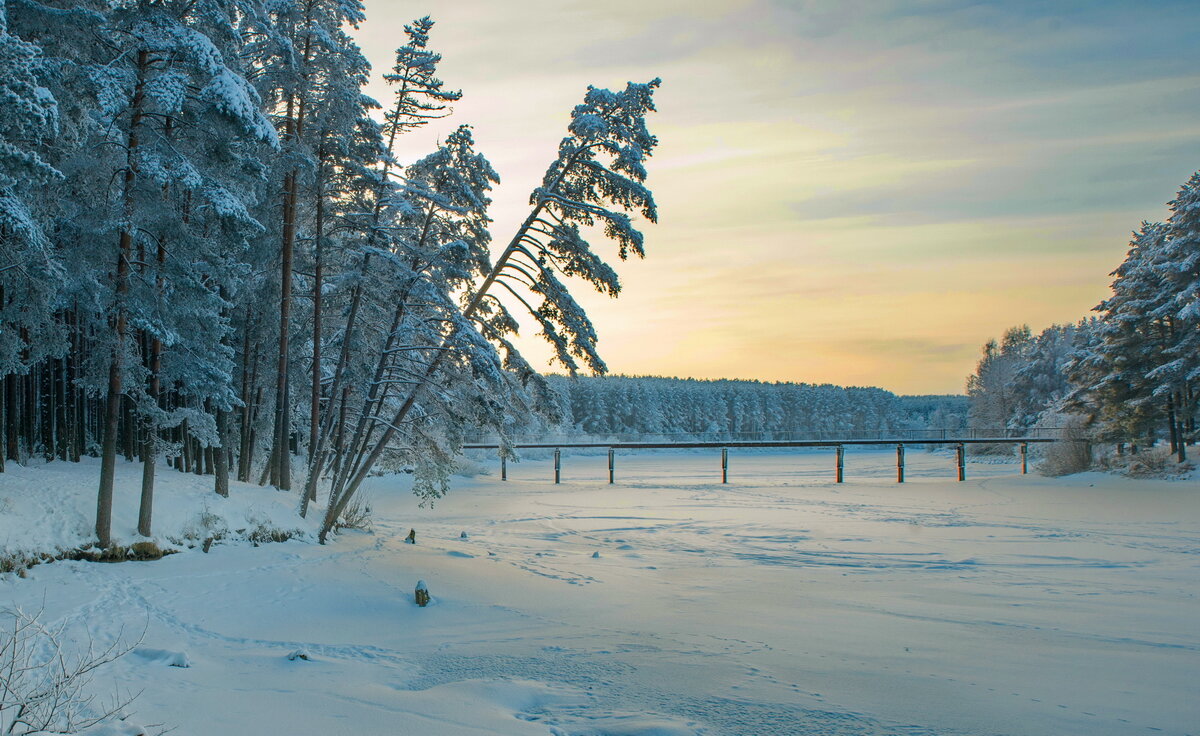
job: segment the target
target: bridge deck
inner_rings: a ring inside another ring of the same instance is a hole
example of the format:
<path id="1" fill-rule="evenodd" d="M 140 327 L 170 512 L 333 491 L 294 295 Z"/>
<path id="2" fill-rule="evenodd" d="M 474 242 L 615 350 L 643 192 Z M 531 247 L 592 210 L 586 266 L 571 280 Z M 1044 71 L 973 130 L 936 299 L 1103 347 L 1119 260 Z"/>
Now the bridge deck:
<path id="1" fill-rule="evenodd" d="M 629 449 L 764 448 L 833 447 L 852 445 L 879 446 L 945 444 L 949 445 L 970 444 L 999 444 L 1048 443 L 1062 441 L 1057 439 L 1023 437 L 1019 438 L 984 438 L 904 439 L 780 441 L 670 442 L 552 443 L 515 443 L 508 446 L 514 449 L 560 449 L 593 448 Z M 462 449 L 500 449 L 500 444 L 473 444 L 464 444 Z"/>

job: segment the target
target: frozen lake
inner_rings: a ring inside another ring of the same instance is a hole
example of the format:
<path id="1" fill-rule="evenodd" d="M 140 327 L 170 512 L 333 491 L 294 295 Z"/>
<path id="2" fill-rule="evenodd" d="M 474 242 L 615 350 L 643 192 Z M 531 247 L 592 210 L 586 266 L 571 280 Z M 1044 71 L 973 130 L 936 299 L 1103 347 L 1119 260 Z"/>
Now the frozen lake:
<path id="1" fill-rule="evenodd" d="M 191 669 L 153 667 L 127 659 L 113 665 L 107 677 L 144 692 L 136 707 L 140 721 L 178 725 L 178 734 L 523 734 L 632 736 L 818 734 L 1195 734 L 1200 717 L 1200 482 L 1129 481 L 1097 473 L 1059 479 L 1020 475 L 1017 464 L 970 463 L 967 482 L 956 482 L 953 454 L 908 450 L 908 483 L 895 484 L 895 450 L 848 452 L 845 484 L 833 484 L 833 451 L 730 453 L 730 484 L 721 485 L 719 451 L 618 454 L 616 485 L 607 485 L 607 457 L 563 455 L 563 484 L 555 486 L 548 458 L 509 464 L 506 484 L 494 474 L 456 480 L 453 494 L 421 510 L 402 476 L 372 479 L 375 534 L 347 533 L 327 547 L 295 543 L 183 553 L 158 562 L 115 565 L 60 563 L 36 568 L 33 581 L 6 581 L 8 596 L 29 605 L 45 595 L 47 611 L 62 622 L 91 620 L 102 639 L 122 624 L 139 630 L 148 619 L 147 646 L 188 652 Z M 435 604 L 422 610 L 410 602 L 417 579 L 427 581 Z M 285 653 L 305 647 L 314 661 L 288 662 Z M 417 545 L 402 542 L 413 527 Z"/>

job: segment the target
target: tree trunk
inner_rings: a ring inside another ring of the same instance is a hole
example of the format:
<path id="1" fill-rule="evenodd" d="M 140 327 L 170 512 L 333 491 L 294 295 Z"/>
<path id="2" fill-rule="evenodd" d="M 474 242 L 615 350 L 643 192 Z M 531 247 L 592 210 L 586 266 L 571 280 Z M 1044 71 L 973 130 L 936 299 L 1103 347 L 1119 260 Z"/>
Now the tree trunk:
<path id="1" fill-rule="evenodd" d="M 24 445 L 23 452 L 23 457 L 32 458 L 36 451 L 37 405 L 36 378 L 34 369 L 30 367 L 22 377 L 22 433 Z M 22 328 L 22 336 L 28 341 L 27 332 Z"/>
<path id="2" fill-rule="evenodd" d="M 43 438 L 43 456 L 47 462 L 54 461 L 56 454 L 56 430 L 58 407 L 56 381 L 56 365 L 58 361 L 54 359 L 48 359 L 44 361 L 41 371 L 43 377 L 42 381 L 44 405 L 42 434 Z"/>
<path id="3" fill-rule="evenodd" d="M 122 340 L 118 339 L 109 367 L 108 388 L 104 412 L 100 483 L 97 502 L 96 533 L 101 548 L 110 546 L 111 518 L 120 403 L 122 386 L 120 345 Z M 118 338 L 124 337 L 125 320 L 124 314 L 118 312 L 116 331 Z"/>
<path id="4" fill-rule="evenodd" d="M 97 501 L 96 532 L 100 546 L 107 547 L 111 544 L 111 519 L 118 425 L 122 390 L 122 365 L 126 332 L 126 314 L 124 300 L 128 290 L 129 259 L 132 243 L 134 188 L 137 175 L 137 152 L 144 94 L 145 72 L 148 65 L 148 52 L 143 49 L 137 54 L 137 77 L 131 105 L 131 119 L 128 137 L 127 158 L 123 183 L 123 222 L 119 238 L 115 290 L 114 344 L 110 363 L 104 419 L 100 477 Z"/>
<path id="5" fill-rule="evenodd" d="M 1182 463 L 1186 462 L 1187 458 L 1183 419 L 1183 414 L 1184 408 L 1182 404 L 1183 396 L 1182 391 L 1172 395 L 1172 417 L 1174 421 L 1173 432 L 1177 440 L 1177 462 Z M 1179 403 L 1178 410 L 1174 407 L 1177 400 Z"/>
<path id="6" fill-rule="evenodd" d="M 56 392 L 58 396 L 56 422 L 56 445 L 54 455 L 64 462 L 68 460 L 70 431 L 69 426 L 69 408 L 71 400 L 66 377 L 66 367 L 68 358 L 64 357 L 55 361 L 55 368 L 53 378 Z"/>
<path id="7" fill-rule="evenodd" d="M 314 256 L 314 281 L 312 343 L 312 382 L 310 406 L 310 428 L 308 450 L 310 454 L 310 475 L 319 474 L 320 462 L 314 462 L 312 455 L 318 452 L 318 438 L 320 430 L 321 375 L 322 343 L 323 270 L 324 197 L 325 155 L 322 149 L 318 153 L 320 163 L 317 174 L 316 210 Z M 310 477 L 305 487 L 306 499 L 302 505 L 302 517 L 306 509 L 308 501 L 316 501 L 316 478 Z"/>
<path id="8" fill-rule="evenodd" d="M 267 485 L 271 470 L 277 467 L 276 453 L 276 449 L 273 447 L 269 455 L 267 463 L 260 475 L 258 482 L 258 485 L 263 486 Z"/>
<path id="9" fill-rule="evenodd" d="M 138 532 L 143 536 L 151 536 L 155 471 L 157 455 L 156 429 L 152 420 L 146 422 L 142 447 L 143 472 L 139 513 Z M 157 404 L 160 391 L 161 341 L 157 338 L 153 338 L 150 343 L 148 400 Z"/>
<path id="10" fill-rule="evenodd" d="M 1184 427 L 1188 445 L 1194 445 L 1196 437 L 1196 429 L 1195 414 L 1196 398 L 1191 384 L 1190 383 L 1185 386 L 1183 397 L 1183 405 L 1186 409 L 1185 414 Z"/>
<path id="11" fill-rule="evenodd" d="M 289 347 L 291 288 L 296 221 L 297 172 L 291 171 L 285 177 L 283 236 L 281 250 L 281 274 L 279 328 L 279 348 L 276 379 L 277 383 L 273 457 L 275 464 L 272 474 L 272 484 L 283 490 L 290 489 L 290 461 L 288 447 L 290 437 Z"/>
<path id="12" fill-rule="evenodd" d="M 1170 452 L 1175 454 L 1178 450 L 1179 442 L 1174 401 L 1173 396 L 1168 399 L 1167 406 L 1168 421 L 1170 445 Z"/>
<path id="13" fill-rule="evenodd" d="M 213 449 L 214 458 L 215 478 L 214 486 L 216 494 L 223 497 L 229 497 L 229 455 L 228 420 L 229 412 L 219 408 L 216 413 L 216 420 L 218 437 L 220 441 L 220 446 Z"/>
<path id="14" fill-rule="evenodd" d="M 73 309 L 70 317 L 73 352 L 68 363 L 68 383 L 71 388 L 73 403 L 73 428 L 71 454 L 72 461 L 79 462 L 85 448 L 86 438 L 86 422 L 88 418 L 84 393 L 78 387 L 75 382 L 84 347 L 84 341 L 80 332 L 77 310 Z"/>
<path id="15" fill-rule="evenodd" d="M 5 401 L 5 431 L 6 453 L 7 459 L 19 463 L 20 459 L 18 440 L 19 412 L 17 383 L 19 377 L 13 374 L 7 374 L 4 379 Z"/>
<path id="16" fill-rule="evenodd" d="M 204 475 L 206 472 L 206 465 L 211 466 L 211 462 L 206 458 L 206 448 L 202 446 L 198 438 L 191 438 L 193 457 L 193 463 L 192 472 L 196 475 Z"/>
<path id="17" fill-rule="evenodd" d="M 241 433 L 238 460 L 238 481 L 249 482 L 252 469 L 254 446 L 254 422 L 261 399 L 262 390 L 257 385 L 257 361 L 258 351 L 256 343 L 252 355 L 250 351 L 250 332 L 252 320 L 252 310 L 247 310 L 245 333 L 243 344 L 243 381 L 241 419 Z M 250 395 L 252 390 L 256 392 L 254 396 Z"/>

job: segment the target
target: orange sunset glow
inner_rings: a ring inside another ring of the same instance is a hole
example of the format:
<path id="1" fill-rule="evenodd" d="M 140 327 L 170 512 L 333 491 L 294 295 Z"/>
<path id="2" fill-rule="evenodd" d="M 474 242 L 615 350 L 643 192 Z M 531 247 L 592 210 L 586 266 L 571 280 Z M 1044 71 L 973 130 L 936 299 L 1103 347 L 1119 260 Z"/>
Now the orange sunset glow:
<path id="1" fill-rule="evenodd" d="M 587 85 L 613 86 L 658 75 L 664 79 L 652 125 L 662 144 L 648 168 L 661 213 L 659 224 L 647 227 L 647 258 L 620 265 L 624 291 L 618 300 L 584 293 L 582 300 L 597 325 L 602 353 L 612 372 L 874 385 L 905 393 L 960 392 L 983 342 L 1016 323 L 1040 327 L 1079 320 L 1100 300 L 1139 220 L 1156 217 L 1200 156 L 1196 95 L 1200 77 L 1183 60 L 1154 52 L 1162 40 L 1125 32 L 1157 23 L 1127 6 L 1089 5 L 1088 14 L 1006 3 L 989 6 L 764 2 L 428 3 L 445 81 L 464 93 L 452 116 L 404 142 L 415 158 L 460 122 L 473 123 L 479 145 L 503 177 L 492 208 L 497 242 L 511 234 L 565 126 L 567 114 Z M 389 2 L 372 1 L 358 39 L 378 68 L 386 64 L 404 16 Z M 539 344 L 528 339 L 530 355 L 544 354 Z"/>

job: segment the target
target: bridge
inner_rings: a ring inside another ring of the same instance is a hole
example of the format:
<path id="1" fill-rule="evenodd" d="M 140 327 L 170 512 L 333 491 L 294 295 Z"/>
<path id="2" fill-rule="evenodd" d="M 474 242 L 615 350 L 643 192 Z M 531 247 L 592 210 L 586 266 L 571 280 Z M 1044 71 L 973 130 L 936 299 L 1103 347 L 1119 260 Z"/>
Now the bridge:
<path id="1" fill-rule="evenodd" d="M 836 484 L 844 481 L 844 447 L 849 446 L 896 446 L 897 483 L 905 483 L 905 444 L 928 445 L 953 445 L 956 450 L 957 477 L 960 482 L 966 480 L 965 447 L 971 444 L 1000 444 L 1019 445 L 1022 475 L 1028 473 L 1028 445 L 1065 441 L 1049 437 L 973 437 L 908 439 L 904 438 L 824 440 L 705 441 L 649 442 L 545 442 L 513 443 L 509 445 L 476 443 L 464 444 L 462 450 L 535 449 L 554 449 L 554 483 L 561 483 L 561 449 L 608 449 L 608 483 L 615 484 L 615 451 L 646 449 L 720 449 L 722 483 L 728 483 L 728 453 L 730 449 L 745 448 L 832 448 L 835 452 L 834 476 Z M 507 481 L 507 456 L 501 452 L 501 480 Z"/>

